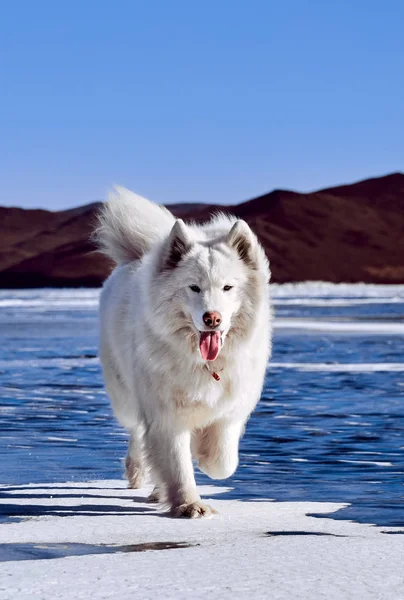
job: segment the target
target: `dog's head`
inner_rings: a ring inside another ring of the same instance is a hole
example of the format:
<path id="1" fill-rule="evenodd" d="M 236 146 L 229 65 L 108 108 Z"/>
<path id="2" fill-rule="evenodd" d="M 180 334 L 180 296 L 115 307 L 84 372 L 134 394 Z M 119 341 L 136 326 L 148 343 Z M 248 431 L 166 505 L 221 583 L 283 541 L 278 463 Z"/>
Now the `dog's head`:
<path id="1" fill-rule="evenodd" d="M 216 359 L 225 343 L 226 337 L 233 332 L 245 330 L 254 318 L 258 300 L 267 292 L 267 285 L 269 278 L 269 267 L 264 252 L 257 239 L 245 221 L 220 215 L 204 226 L 187 225 L 181 220 L 176 221 L 169 236 L 160 252 L 157 263 L 158 293 L 162 294 L 159 314 L 163 317 L 162 310 L 166 310 L 164 330 L 174 333 L 175 343 L 181 343 L 180 337 L 192 339 L 194 349 L 203 361 L 212 361 Z"/>

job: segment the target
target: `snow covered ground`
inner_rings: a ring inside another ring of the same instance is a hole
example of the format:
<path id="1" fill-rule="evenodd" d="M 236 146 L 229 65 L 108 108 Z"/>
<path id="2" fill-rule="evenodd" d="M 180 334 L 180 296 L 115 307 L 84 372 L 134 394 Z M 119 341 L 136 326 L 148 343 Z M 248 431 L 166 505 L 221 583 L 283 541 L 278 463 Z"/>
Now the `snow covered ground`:
<path id="1" fill-rule="evenodd" d="M 380 599 L 392 600 L 404 598 L 404 530 L 329 519 L 327 515 L 344 506 L 331 503 L 289 502 L 220 500 L 221 488 L 211 486 L 200 489 L 220 514 L 211 520 L 181 520 L 168 518 L 161 508 L 146 504 L 144 500 L 148 490 L 127 491 L 124 481 L 113 480 L 84 483 L 36 484 L 0 487 L 0 501 L 13 517 L 0 525 L 0 600 L 83 599 L 200 599 L 244 598 L 253 599 Z"/>

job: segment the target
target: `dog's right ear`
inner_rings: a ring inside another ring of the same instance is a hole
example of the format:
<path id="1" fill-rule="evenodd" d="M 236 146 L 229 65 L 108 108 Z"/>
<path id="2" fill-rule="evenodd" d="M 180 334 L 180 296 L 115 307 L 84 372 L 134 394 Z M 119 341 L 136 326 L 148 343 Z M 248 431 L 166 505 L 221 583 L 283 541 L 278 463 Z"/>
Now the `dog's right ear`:
<path id="1" fill-rule="evenodd" d="M 171 231 L 163 250 L 162 259 L 160 263 L 160 270 L 162 271 L 174 269 L 182 259 L 184 255 L 188 253 L 192 246 L 192 242 L 185 224 L 181 219 L 177 219 Z"/>

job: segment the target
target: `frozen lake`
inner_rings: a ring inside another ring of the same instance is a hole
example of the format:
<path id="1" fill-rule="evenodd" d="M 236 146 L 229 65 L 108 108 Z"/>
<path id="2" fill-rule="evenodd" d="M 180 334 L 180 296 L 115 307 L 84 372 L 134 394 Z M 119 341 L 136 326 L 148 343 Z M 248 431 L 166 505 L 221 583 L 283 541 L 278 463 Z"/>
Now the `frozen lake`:
<path id="1" fill-rule="evenodd" d="M 387 526 L 404 526 L 404 286 L 308 284 L 272 286 L 276 317 L 273 354 L 260 404 L 250 420 L 241 445 L 239 470 L 225 484 L 234 487 L 225 497 L 247 500 L 273 498 L 277 500 L 349 502 L 350 506 L 333 514 L 333 518 L 350 519 Z M 98 290 L 56 290 L 0 291 L 0 483 L 14 484 L 120 478 L 122 471 L 121 460 L 126 450 L 126 434 L 114 420 L 104 391 L 99 363 L 96 356 Z M 199 483 L 212 483 L 200 473 L 196 475 Z"/>

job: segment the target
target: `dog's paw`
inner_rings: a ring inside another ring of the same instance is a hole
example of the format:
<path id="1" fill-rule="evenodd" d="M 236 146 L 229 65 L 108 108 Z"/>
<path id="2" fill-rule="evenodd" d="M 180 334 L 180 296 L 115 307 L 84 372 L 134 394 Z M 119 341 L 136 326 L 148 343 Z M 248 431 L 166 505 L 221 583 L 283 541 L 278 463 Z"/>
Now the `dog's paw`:
<path id="1" fill-rule="evenodd" d="M 128 476 L 128 486 L 126 486 L 130 489 L 141 489 L 144 485 L 145 481 L 143 475 L 139 474 L 136 475 L 129 478 Z"/>
<path id="2" fill-rule="evenodd" d="M 161 502 L 160 497 L 158 492 L 153 491 L 149 496 L 148 496 L 146 501 L 149 503 L 159 503 Z"/>
<path id="3" fill-rule="evenodd" d="M 200 500 L 192 503 L 187 504 L 183 504 L 179 506 L 173 506 L 171 510 L 171 514 L 175 517 L 194 518 L 210 518 L 218 512 L 209 505 L 204 503 Z"/>
<path id="4" fill-rule="evenodd" d="M 165 502 L 166 497 L 165 496 L 164 490 L 157 486 L 155 486 L 155 487 L 149 496 L 148 495 L 147 502 L 150 503 L 161 503 Z"/>

